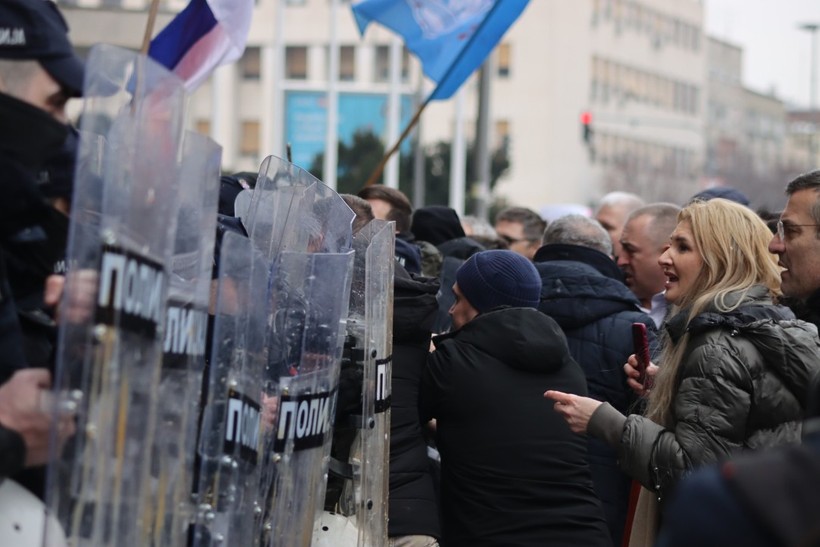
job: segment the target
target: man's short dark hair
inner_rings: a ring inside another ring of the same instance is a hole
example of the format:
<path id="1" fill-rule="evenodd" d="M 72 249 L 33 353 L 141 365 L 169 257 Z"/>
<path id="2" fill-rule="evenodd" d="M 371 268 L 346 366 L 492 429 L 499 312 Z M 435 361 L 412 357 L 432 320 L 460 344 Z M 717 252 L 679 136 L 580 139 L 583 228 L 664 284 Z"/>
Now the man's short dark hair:
<path id="1" fill-rule="evenodd" d="M 383 185 L 377 184 L 362 188 L 358 193 L 358 197 L 366 200 L 375 199 L 381 200 L 390 204 L 391 209 L 387 216 L 386 220 L 391 220 L 396 222 L 396 233 L 406 233 L 410 231 L 413 208 L 410 202 L 406 195 L 397 189 Z"/>
<path id="2" fill-rule="evenodd" d="M 799 191 L 806 190 L 813 190 L 818 194 L 814 204 L 811 209 L 811 216 L 816 224 L 820 224 L 820 169 L 819 169 L 800 175 L 788 183 L 785 192 L 788 197 Z M 817 233 L 820 234 L 820 229 Z"/>
<path id="3" fill-rule="evenodd" d="M 502 222 L 518 223 L 522 225 L 524 238 L 529 241 L 540 241 L 547 226 L 547 224 L 539 214 L 530 209 L 522 207 L 509 207 L 499 212 L 495 218 L 495 225 Z"/>
<path id="4" fill-rule="evenodd" d="M 356 215 L 353 221 L 352 231 L 354 235 L 360 231 L 367 224 L 374 219 L 374 217 L 370 203 L 363 199 L 355 195 L 349 194 L 341 194 L 340 196 Z"/>
<path id="5" fill-rule="evenodd" d="M 677 225 L 677 218 L 681 208 L 676 204 L 664 202 L 657 202 L 641 207 L 631 212 L 627 218 L 626 223 L 643 216 L 649 216 L 651 220 L 650 222 L 649 231 L 651 238 L 656 245 L 661 245 L 667 240 Z"/>

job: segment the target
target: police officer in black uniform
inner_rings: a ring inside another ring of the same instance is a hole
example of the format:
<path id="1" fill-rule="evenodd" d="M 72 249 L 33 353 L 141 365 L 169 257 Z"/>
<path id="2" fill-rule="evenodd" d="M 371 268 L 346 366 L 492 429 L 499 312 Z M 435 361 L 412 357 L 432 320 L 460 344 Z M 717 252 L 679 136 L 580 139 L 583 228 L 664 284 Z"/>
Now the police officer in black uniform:
<path id="1" fill-rule="evenodd" d="M 54 331 L 53 321 L 42 311 L 45 282 L 55 262 L 64 254 L 67 219 L 60 217 L 41 195 L 37 181 L 46 164 L 64 145 L 69 132 L 65 107 L 68 98 L 81 95 L 84 73 L 83 64 L 70 45 L 67 25 L 53 2 L 42 0 L 3 0 L 0 4 L 0 160 L 0 187 L 3 197 L 0 201 L 0 385 L 0 463 L 0 475 L 12 476 L 23 467 L 45 463 L 49 416 L 40 410 L 41 391 L 50 387 L 50 373 L 46 370 L 19 370 L 49 365 L 51 347 L 28 342 L 27 332 L 35 333 L 34 341 L 44 332 Z"/>

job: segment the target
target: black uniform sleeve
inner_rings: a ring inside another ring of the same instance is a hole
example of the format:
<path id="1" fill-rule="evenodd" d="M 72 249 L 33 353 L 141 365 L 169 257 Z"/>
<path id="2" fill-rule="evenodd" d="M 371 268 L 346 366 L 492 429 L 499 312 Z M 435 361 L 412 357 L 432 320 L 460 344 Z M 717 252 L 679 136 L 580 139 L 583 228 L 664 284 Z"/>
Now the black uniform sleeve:
<path id="1" fill-rule="evenodd" d="M 13 476 L 24 468 L 26 448 L 22 436 L 17 432 L 7 428 L 0 426 L 0 477 L 6 477 Z"/>

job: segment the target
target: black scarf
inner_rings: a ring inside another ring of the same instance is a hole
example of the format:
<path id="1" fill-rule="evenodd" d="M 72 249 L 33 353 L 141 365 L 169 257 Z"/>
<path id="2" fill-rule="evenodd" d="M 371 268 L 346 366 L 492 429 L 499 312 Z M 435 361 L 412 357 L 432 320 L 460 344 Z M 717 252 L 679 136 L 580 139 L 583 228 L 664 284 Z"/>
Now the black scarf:
<path id="1" fill-rule="evenodd" d="M 60 149 L 68 135 L 68 126 L 60 122 L 41 109 L 3 93 L 0 93 L 0 196 L 0 238 L 4 239 L 28 227 L 37 225 L 42 218 L 48 206 L 44 200 L 37 186 L 38 172 L 44 161 Z"/>

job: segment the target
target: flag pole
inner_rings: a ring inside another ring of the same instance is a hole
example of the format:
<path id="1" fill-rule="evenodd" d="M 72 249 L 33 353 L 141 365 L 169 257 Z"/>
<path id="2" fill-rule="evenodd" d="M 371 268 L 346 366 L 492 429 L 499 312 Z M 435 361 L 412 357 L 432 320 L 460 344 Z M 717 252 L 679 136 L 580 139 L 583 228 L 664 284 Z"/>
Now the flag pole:
<path id="1" fill-rule="evenodd" d="M 146 26 L 142 44 L 140 50 L 140 56 L 137 61 L 136 79 L 133 96 L 131 102 L 131 112 L 134 116 L 137 106 L 137 96 L 140 92 L 142 75 L 144 68 L 142 58 L 146 57 L 149 49 L 158 10 L 159 0 L 152 0 L 149 10 L 149 15 Z"/>
<path id="2" fill-rule="evenodd" d="M 399 137 L 397 141 L 384 155 L 382 159 L 364 185 L 365 187 L 373 185 L 382 173 L 391 156 L 399 149 L 402 142 L 409 134 L 418 122 L 426 106 L 432 101 L 429 96 L 419 107 Z"/>
<path id="3" fill-rule="evenodd" d="M 158 10 L 159 0 L 152 0 L 149 11 L 149 15 L 144 34 L 142 45 L 140 51 L 141 55 L 147 55 L 151 40 Z"/>

